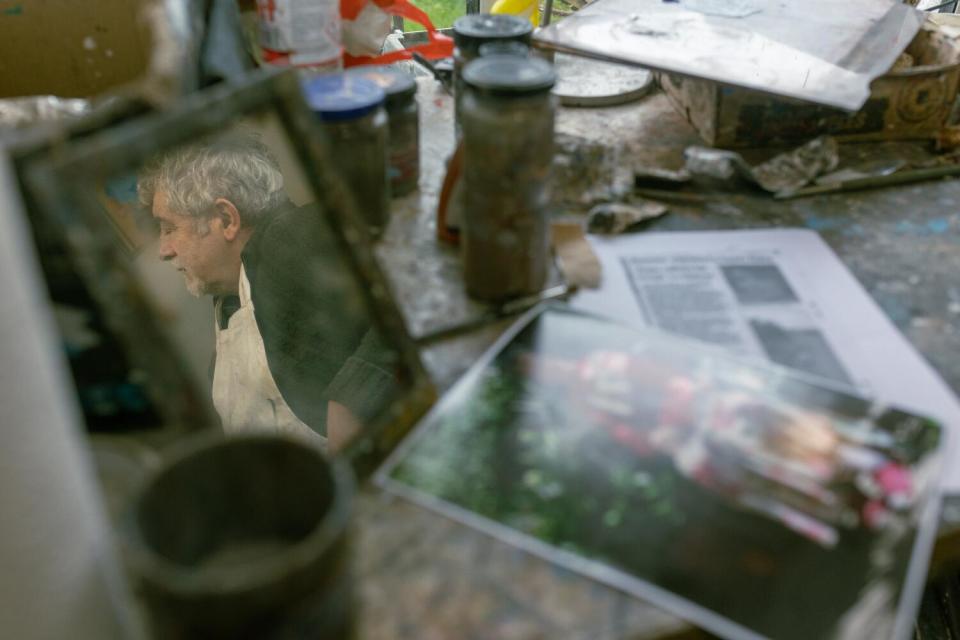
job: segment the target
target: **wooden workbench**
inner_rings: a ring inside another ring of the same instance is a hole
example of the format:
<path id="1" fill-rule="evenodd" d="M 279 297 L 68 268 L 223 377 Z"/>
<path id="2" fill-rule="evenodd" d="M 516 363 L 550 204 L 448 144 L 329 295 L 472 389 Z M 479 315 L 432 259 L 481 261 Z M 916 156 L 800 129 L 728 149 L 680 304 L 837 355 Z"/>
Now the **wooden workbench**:
<path id="1" fill-rule="evenodd" d="M 603 639 L 689 637 L 699 633 L 669 614 L 414 505 L 367 487 L 361 492 L 358 511 L 357 567 L 362 604 L 361 637 L 366 639 L 573 638 Z M 650 225 L 655 230 L 719 229 L 753 227 L 806 227 L 820 232 L 909 341 L 931 362 L 955 392 L 960 386 L 960 301 L 960 181 L 938 181 L 902 187 L 781 202 L 759 194 L 735 192 L 698 204 L 670 203 L 672 213 Z M 414 336 L 480 314 L 485 307 L 467 299 L 462 290 L 457 250 L 436 244 L 434 216 L 445 160 L 453 146 L 452 101 L 431 78 L 420 80 L 422 174 L 419 192 L 394 201 L 393 220 L 377 251 Z M 682 149 L 701 140 L 660 93 L 630 105 L 598 109 L 560 109 L 556 130 L 610 145 L 624 145 L 623 161 L 677 169 L 682 163 Z M 440 392 L 450 387 L 508 324 L 508 320 L 423 350 L 422 357 Z M 960 529 L 960 497 L 945 506 L 939 554 L 953 557 L 954 529 Z M 926 150 L 918 144 L 847 147 L 843 153 L 875 157 L 878 153 L 924 157 Z"/>

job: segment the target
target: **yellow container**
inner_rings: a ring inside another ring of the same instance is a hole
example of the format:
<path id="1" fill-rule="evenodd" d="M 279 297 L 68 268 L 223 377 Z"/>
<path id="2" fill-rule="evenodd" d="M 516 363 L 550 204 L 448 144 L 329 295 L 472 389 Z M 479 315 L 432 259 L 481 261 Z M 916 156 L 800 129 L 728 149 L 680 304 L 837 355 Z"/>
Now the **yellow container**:
<path id="1" fill-rule="evenodd" d="M 508 14 L 528 18 L 534 27 L 539 26 L 540 18 L 539 0 L 497 0 L 493 5 L 490 11 L 491 14 Z"/>

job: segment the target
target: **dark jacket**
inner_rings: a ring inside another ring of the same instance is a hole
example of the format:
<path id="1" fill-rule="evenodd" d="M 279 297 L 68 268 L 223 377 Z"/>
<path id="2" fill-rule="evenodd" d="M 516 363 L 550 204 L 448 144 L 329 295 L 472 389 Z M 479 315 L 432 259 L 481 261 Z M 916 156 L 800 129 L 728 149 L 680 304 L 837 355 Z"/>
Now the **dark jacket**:
<path id="1" fill-rule="evenodd" d="M 284 399 L 298 418 L 319 433 L 326 436 L 327 400 L 335 400 L 348 407 L 362 423 L 368 423 L 389 401 L 397 391 L 397 356 L 395 351 L 388 349 L 372 325 L 369 309 L 362 294 L 364 284 L 357 278 L 316 207 L 290 207 L 278 211 L 256 229 L 242 251 L 242 260 L 249 282 L 257 325 L 263 340 L 270 370 Z"/>

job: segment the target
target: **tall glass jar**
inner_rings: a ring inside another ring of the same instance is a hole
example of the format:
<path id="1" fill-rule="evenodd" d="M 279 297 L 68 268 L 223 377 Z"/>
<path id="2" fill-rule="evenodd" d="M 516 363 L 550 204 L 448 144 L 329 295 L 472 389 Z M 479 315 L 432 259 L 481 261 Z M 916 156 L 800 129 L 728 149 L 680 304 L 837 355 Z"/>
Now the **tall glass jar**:
<path id="1" fill-rule="evenodd" d="M 468 14 L 457 19 L 453 25 L 454 51 L 453 58 L 454 62 L 453 77 L 456 136 L 460 136 L 460 122 L 461 100 L 464 91 L 462 75 L 465 65 L 480 56 L 479 48 L 482 44 L 493 42 L 516 41 L 529 45 L 531 41 L 533 30 L 532 24 L 526 18 L 505 14 Z"/>
<path id="2" fill-rule="evenodd" d="M 337 74 L 312 78 L 304 82 L 303 88 L 308 104 L 320 120 L 327 135 L 339 170 L 349 186 L 361 214 L 374 236 L 379 236 L 388 222 L 390 209 L 388 174 L 388 130 L 386 113 L 384 108 L 385 94 L 377 84 L 364 78 Z"/>
<path id="3" fill-rule="evenodd" d="M 556 102 L 550 91 L 556 78 L 552 65 L 541 59 L 506 55 L 492 55 L 474 60 L 465 67 L 463 77 L 466 89 L 462 105 L 464 168 L 464 212 L 462 243 L 465 285 L 469 295 L 479 300 L 494 301 L 540 292 L 545 285 L 549 267 L 549 178 L 553 155 L 554 122 Z"/>
<path id="4" fill-rule="evenodd" d="M 377 83 L 385 93 L 385 106 L 389 129 L 388 143 L 390 192 L 392 197 L 403 196 L 417 189 L 419 177 L 419 113 L 416 99 L 417 83 L 411 75 L 387 66 L 360 66 L 349 70 L 347 74 L 362 77 Z"/>

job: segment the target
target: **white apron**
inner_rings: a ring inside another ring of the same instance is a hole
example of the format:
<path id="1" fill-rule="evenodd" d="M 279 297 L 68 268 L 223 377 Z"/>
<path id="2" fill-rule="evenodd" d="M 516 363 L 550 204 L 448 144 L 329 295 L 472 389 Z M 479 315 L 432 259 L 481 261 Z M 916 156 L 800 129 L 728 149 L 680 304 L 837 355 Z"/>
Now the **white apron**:
<path id="1" fill-rule="evenodd" d="M 241 266 L 239 286 L 240 307 L 229 318 L 226 329 L 221 330 L 217 321 L 220 316 L 222 300 L 218 301 L 215 309 L 216 357 L 212 390 L 213 401 L 227 434 L 255 431 L 273 431 L 326 443 L 326 439 L 298 419 L 282 397 L 269 368 L 263 341 L 256 323 L 249 283 L 245 271 Z"/>

